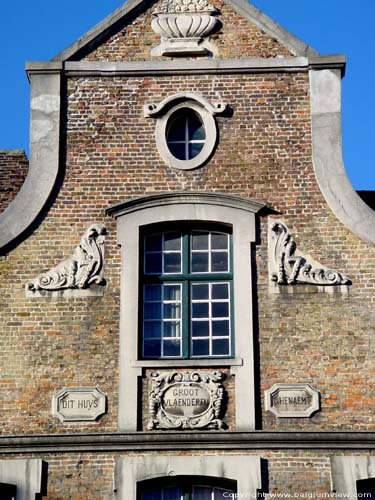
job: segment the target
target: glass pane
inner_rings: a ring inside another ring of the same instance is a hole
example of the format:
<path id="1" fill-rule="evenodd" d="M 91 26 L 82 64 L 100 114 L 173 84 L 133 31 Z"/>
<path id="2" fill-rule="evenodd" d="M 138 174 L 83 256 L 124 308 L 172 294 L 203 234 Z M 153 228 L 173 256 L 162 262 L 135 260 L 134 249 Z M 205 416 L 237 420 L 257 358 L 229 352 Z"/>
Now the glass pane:
<path id="1" fill-rule="evenodd" d="M 144 337 L 147 338 L 160 338 L 161 336 L 161 322 L 159 321 L 145 321 L 144 324 Z"/>
<path id="2" fill-rule="evenodd" d="M 228 296 L 229 288 L 227 283 L 221 283 L 217 284 L 213 283 L 212 286 L 212 298 L 213 300 L 218 299 L 228 299 Z"/>
<path id="3" fill-rule="evenodd" d="M 182 500 L 183 498 L 182 490 L 180 488 L 176 487 L 172 488 L 165 488 L 163 491 L 163 500 Z"/>
<path id="4" fill-rule="evenodd" d="M 192 287 L 192 299 L 195 300 L 201 300 L 208 299 L 209 297 L 209 288 L 208 284 L 193 284 Z"/>
<path id="5" fill-rule="evenodd" d="M 156 234 L 154 235 L 150 235 L 145 237 L 145 251 L 161 251 L 162 249 L 162 234 Z"/>
<path id="6" fill-rule="evenodd" d="M 170 304 L 164 304 L 164 319 L 179 319 L 181 316 L 181 309 L 180 304 L 177 304 L 174 303 Z"/>
<path id="7" fill-rule="evenodd" d="M 173 120 L 173 117 L 168 127 L 167 138 L 167 142 L 174 141 L 186 141 L 186 119 L 185 112 L 182 116 L 180 111 L 180 116 L 176 116 Z"/>
<path id="8" fill-rule="evenodd" d="M 145 273 L 148 274 L 161 274 L 162 270 L 162 254 L 160 253 L 146 253 L 145 256 Z"/>
<path id="9" fill-rule="evenodd" d="M 229 336 L 229 321 L 227 320 L 224 320 L 220 321 L 213 321 L 212 324 L 212 335 L 215 336 Z"/>
<path id="10" fill-rule="evenodd" d="M 221 317 L 229 317 L 229 306 L 228 302 L 218 302 L 216 303 L 212 303 L 212 317 L 216 318 Z"/>
<path id="11" fill-rule="evenodd" d="M 156 491 L 143 492 L 142 495 L 142 500 L 162 500 L 162 491 L 160 490 Z"/>
<path id="12" fill-rule="evenodd" d="M 192 500 L 213 500 L 213 489 L 209 487 L 194 487 L 193 490 Z"/>
<path id="13" fill-rule="evenodd" d="M 204 144 L 203 142 L 201 143 L 189 143 L 189 159 L 195 158 L 201 151 L 203 148 Z"/>
<path id="14" fill-rule="evenodd" d="M 192 249 L 195 250 L 208 250 L 209 246 L 208 239 L 208 233 L 206 232 L 193 232 L 192 235 Z"/>
<path id="15" fill-rule="evenodd" d="M 165 254 L 164 255 L 164 273 L 169 274 L 177 273 L 181 273 L 181 253 L 167 253 Z"/>
<path id="16" fill-rule="evenodd" d="M 164 236 L 164 250 L 167 251 L 171 251 L 176 250 L 180 251 L 181 249 L 181 233 L 175 232 L 171 232 L 169 233 L 165 233 Z"/>
<path id="17" fill-rule="evenodd" d="M 207 303 L 193 303 L 192 306 L 192 317 L 195 318 L 208 318 L 209 316 L 209 304 Z"/>
<path id="18" fill-rule="evenodd" d="M 226 252 L 212 252 L 211 255 L 211 271 L 214 272 L 224 272 L 229 270 L 228 261 L 228 253 Z"/>
<path id="19" fill-rule="evenodd" d="M 164 326 L 163 335 L 165 337 L 180 337 L 180 323 L 178 322 L 164 322 Z"/>
<path id="20" fill-rule="evenodd" d="M 209 270 L 209 262 L 208 258 L 209 254 L 204 252 L 203 253 L 199 252 L 200 253 L 192 253 L 192 271 L 193 273 L 204 272 L 208 272 Z"/>
<path id="21" fill-rule="evenodd" d="M 144 357 L 152 357 L 159 358 L 161 355 L 161 343 L 159 340 L 155 340 L 145 339 L 144 342 Z"/>
<path id="22" fill-rule="evenodd" d="M 144 290 L 145 297 L 145 301 L 160 301 L 161 299 L 161 285 L 145 285 Z"/>
<path id="23" fill-rule="evenodd" d="M 171 153 L 175 158 L 182 160 L 187 160 L 186 156 L 185 147 L 185 143 L 168 143 L 168 146 Z"/>
<path id="24" fill-rule="evenodd" d="M 209 341 L 208 339 L 200 340 L 195 340 L 194 338 L 193 343 L 193 351 L 192 355 L 195 356 L 208 356 L 209 354 Z"/>
<path id="25" fill-rule="evenodd" d="M 164 300 L 171 300 L 176 301 L 181 300 L 181 286 L 179 285 L 164 285 Z"/>
<path id="26" fill-rule="evenodd" d="M 192 337 L 208 337 L 209 335 L 209 322 L 207 321 L 193 321 L 192 324 Z"/>
<path id="27" fill-rule="evenodd" d="M 211 248 L 214 249 L 228 249 L 228 236 L 227 234 L 213 233 L 211 235 Z"/>
<path id="28" fill-rule="evenodd" d="M 161 319 L 161 303 L 155 302 L 146 302 L 144 305 L 144 318 L 147 319 Z"/>
<path id="29" fill-rule="evenodd" d="M 212 355 L 229 355 L 230 353 L 229 343 L 229 339 L 214 339 L 212 342 Z"/>
<path id="30" fill-rule="evenodd" d="M 197 116 L 191 116 L 188 120 L 189 140 L 197 140 L 204 141 L 206 137 L 205 130 L 201 122 L 198 118 Z"/>
<path id="31" fill-rule="evenodd" d="M 163 356 L 166 357 L 175 357 L 180 356 L 180 340 L 174 339 L 172 340 L 163 340 Z"/>

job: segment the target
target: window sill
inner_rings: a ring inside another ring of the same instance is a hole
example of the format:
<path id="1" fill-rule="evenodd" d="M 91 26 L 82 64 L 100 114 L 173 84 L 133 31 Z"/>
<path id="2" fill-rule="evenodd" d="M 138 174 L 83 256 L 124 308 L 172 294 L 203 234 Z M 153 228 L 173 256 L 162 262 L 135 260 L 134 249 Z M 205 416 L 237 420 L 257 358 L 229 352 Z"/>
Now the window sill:
<path id="1" fill-rule="evenodd" d="M 160 368 L 158 367 L 167 368 L 182 368 L 186 367 L 190 368 L 201 367 L 208 367 L 243 366 L 243 358 L 230 358 L 232 359 L 224 358 L 216 358 L 214 359 L 165 359 L 145 360 L 141 360 L 135 361 L 131 363 L 131 367 L 136 368 Z"/>

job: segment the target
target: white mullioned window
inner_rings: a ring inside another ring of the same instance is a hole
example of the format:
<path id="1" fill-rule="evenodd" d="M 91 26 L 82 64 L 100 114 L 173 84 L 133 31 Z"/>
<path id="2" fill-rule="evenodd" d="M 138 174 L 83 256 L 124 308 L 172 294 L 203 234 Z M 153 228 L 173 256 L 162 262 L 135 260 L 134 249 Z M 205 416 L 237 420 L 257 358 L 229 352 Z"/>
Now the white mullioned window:
<path id="1" fill-rule="evenodd" d="M 229 357 L 233 356 L 232 327 L 232 287 L 231 236 L 229 232 L 204 228 L 194 229 L 187 226 L 181 231 L 169 230 L 145 234 L 143 238 L 143 270 L 142 277 L 143 302 L 142 321 L 143 331 L 142 358 L 170 358 Z"/>

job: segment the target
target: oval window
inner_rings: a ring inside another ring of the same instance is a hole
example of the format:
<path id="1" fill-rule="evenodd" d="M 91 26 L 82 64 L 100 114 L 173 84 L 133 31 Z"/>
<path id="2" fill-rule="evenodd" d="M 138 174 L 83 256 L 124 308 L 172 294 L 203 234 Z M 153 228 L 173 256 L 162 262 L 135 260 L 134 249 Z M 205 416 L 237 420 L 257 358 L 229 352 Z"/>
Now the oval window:
<path id="1" fill-rule="evenodd" d="M 192 109 L 186 108 L 181 108 L 170 117 L 167 129 L 167 145 L 172 155 L 179 160 L 191 160 L 200 154 L 204 146 L 206 138 L 206 134 L 204 126 L 199 116 Z"/>
<path id="2" fill-rule="evenodd" d="M 155 132 L 158 151 L 167 164 L 175 168 L 186 170 L 195 168 L 203 165 L 209 158 L 212 154 L 216 144 L 217 136 L 216 122 L 211 112 L 196 103 L 190 101 L 185 103 L 179 103 L 174 106 L 158 119 Z"/>

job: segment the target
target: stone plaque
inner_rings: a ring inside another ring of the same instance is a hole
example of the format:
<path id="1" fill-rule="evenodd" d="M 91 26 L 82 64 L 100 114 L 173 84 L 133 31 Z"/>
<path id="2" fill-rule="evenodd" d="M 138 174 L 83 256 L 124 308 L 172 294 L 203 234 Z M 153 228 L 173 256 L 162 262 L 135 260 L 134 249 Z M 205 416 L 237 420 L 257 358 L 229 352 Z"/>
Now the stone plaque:
<path id="1" fill-rule="evenodd" d="M 53 397 L 53 414 L 63 422 L 74 422 L 95 421 L 106 412 L 106 396 L 96 387 L 81 387 L 77 388 L 65 388 Z"/>
<path id="2" fill-rule="evenodd" d="M 275 384 L 269 389 L 265 391 L 265 406 L 267 411 L 269 411 L 279 418 L 294 417 L 310 417 L 312 414 L 320 409 L 319 402 L 319 392 L 308 384 L 299 383 L 283 384 Z"/>
<path id="3" fill-rule="evenodd" d="M 223 407 L 224 389 L 222 382 L 225 375 L 221 372 L 206 373 L 195 371 L 193 372 L 167 372 L 163 373 L 155 372 L 151 374 L 152 382 L 152 388 L 149 395 L 149 409 L 150 417 L 147 429 L 195 429 L 208 428 L 221 429 L 224 425 L 221 419 Z"/>

